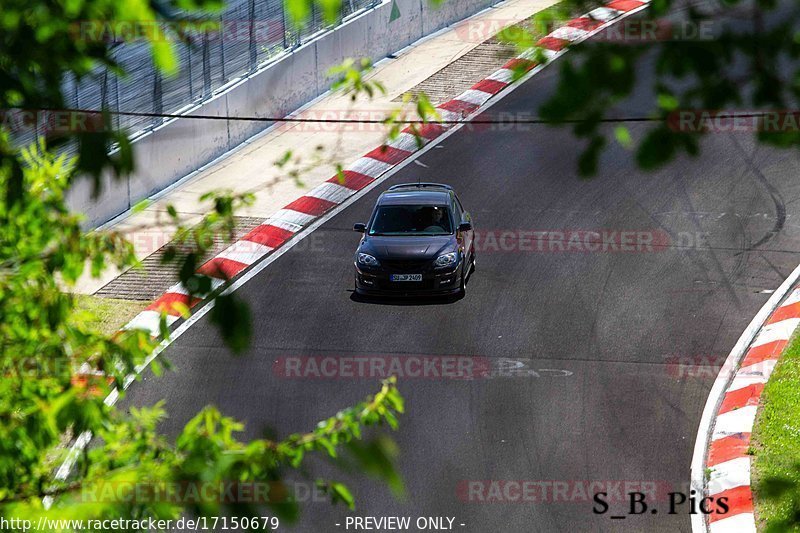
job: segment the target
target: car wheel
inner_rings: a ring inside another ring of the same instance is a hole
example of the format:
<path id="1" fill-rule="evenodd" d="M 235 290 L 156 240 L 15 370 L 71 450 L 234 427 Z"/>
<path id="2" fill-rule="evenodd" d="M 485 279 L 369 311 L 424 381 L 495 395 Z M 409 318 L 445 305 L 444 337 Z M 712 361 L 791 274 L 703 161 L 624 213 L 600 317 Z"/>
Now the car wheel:
<path id="1" fill-rule="evenodd" d="M 459 295 L 464 296 L 466 292 L 466 285 L 467 271 L 465 267 L 462 267 L 462 271 L 460 279 L 460 288 Z"/>

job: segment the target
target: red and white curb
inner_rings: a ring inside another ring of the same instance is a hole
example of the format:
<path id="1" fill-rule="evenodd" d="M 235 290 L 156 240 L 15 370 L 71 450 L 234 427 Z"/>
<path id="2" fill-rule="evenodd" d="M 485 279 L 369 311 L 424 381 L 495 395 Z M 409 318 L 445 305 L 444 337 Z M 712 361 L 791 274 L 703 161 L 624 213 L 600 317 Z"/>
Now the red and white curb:
<path id="1" fill-rule="evenodd" d="M 612 0 L 606 4 L 568 22 L 537 42 L 537 46 L 510 60 L 499 69 L 451 100 L 436 106 L 442 122 L 458 120 L 458 124 L 429 123 L 417 127 L 418 141 L 411 127 L 404 128 L 398 137 L 369 152 L 345 168 L 342 176 L 336 175 L 278 211 L 246 235 L 200 267 L 197 272 L 212 278 L 212 293 L 221 289 L 282 247 L 303 229 L 313 225 L 332 210 L 375 182 L 382 176 L 449 131 L 465 123 L 495 96 L 514 83 L 527 79 L 563 53 L 568 45 L 580 42 L 625 18 L 646 9 L 650 0 Z M 207 297 L 190 296 L 190 292 L 179 283 L 173 286 L 125 325 L 122 329 L 143 329 L 156 338 L 160 337 L 160 320 L 164 312 L 168 328 L 176 327 L 183 320 L 179 308 L 185 306 L 191 310 L 206 302 Z M 81 433 L 74 443 L 66 459 L 56 473 L 56 479 L 66 479 L 79 452 L 91 440 L 91 435 Z M 92 379 L 102 379 L 98 373 L 84 368 L 76 374 L 74 381 L 80 383 Z M 120 394 L 115 387 L 104 401 L 112 406 Z M 536 64 L 537 49 L 542 51 L 549 62 Z M 142 368 L 164 348 L 165 340 Z M 125 380 L 125 388 L 136 378 L 132 375 Z M 53 500 L 45 498 L 46 506 Z"/>
<path id="2" fill-rule="evenodd" d="M 750 474 L 751 458 L 748 451 L 761 394 L 790 338 L 800 323 L 800 288 L 796 285 L 800 270 L 799 266 L 781 286 L 756 316 L 739 340 L 720 371 L 707 401 L 697 438 L 692 466 L 692 488 L 714 499 L 726 498 L 729 509 L 726 513 L 713 513 L 706 516 L 692 515 L 693 532 L 734 533 L 756 532 Z"/>
<path id="3" fill-rule="evenodd" d="M 277 212 L 249 233 L 203 265 L 198 272 L 218 281 L 217 287 L 234 278 L 284 244 L 300 231 L 421 149 L 410 126 L 395 139 L 369 152 L 346 168 L 342 177 L 334 176 Z M 443 121 L 459 121 L 478 110 L 494 96 L 513 83 L 520 72 L 528 72 L 544 67 L 533 60 L 536 49 L 532 49 L 508 61 L 503 67 L 451 100 L 436 107 Z M 646 8 L 648 1 L 630 0 L 613 0 L 606 5 L 568 22 L 537 42 L 550 61 L 560 55 L 567 45 L 581 41 L 622 19 Z M 172 326 L 180 320 L 180 313 L 173 304 L 180 303 L 191 309 L 204 301 L 199 298 L 190 298 L 189 292 L 178 284 L 171 288 L 125 326 L 126 329 L 142 328 L 158 336 L 161 311 L 166 313 L 168 326 Z M 456 124 L 439 124 L 434 122 L 418 127 L 422 146 L 436 139 Z"/>

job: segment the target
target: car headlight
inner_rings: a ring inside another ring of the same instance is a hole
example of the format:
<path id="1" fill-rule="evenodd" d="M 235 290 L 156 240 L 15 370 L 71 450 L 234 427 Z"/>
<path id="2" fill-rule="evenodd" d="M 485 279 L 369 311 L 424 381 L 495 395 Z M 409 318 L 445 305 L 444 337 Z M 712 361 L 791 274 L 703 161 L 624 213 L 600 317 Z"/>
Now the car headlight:
<path id="1" fill-rule="evenodd" d="M 380 265 L 379 261 L 374 257 L 368 254 L 364 253 L 358 253 L 357 262 L 360 264 L 367 266 L 376 267 Z"/>
<path id="2" fill-rule="evenodd" d="M 439 255 L 434 262 L 435 267 L 447 267 L 456 264 L 457 260 L 457 252 L 452 252 L 447 254 Z"/>

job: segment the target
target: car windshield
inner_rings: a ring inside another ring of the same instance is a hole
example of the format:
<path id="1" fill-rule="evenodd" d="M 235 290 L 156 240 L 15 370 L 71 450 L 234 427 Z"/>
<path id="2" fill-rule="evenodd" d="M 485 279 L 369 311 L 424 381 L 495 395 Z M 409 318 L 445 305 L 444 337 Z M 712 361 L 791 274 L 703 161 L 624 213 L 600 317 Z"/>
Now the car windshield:
<path id="1" fill-rule="evenodd" d="M 450 214 L 447 206 L 425 205 L 388 205 L 379 206 L 368 235 L 443 235 L 452 233 L 452 227 Z"/>

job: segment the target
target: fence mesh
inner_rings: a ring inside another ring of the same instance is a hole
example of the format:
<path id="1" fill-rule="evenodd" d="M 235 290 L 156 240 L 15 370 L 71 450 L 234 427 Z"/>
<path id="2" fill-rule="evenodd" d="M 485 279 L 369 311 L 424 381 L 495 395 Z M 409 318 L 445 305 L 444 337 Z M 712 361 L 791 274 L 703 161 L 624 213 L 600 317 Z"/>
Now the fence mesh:
<path id="1" fill-rule="evenodd" d="M 214 24 L 210 26 L 194 25 L 180 36 L 162 24 L 154 24 L 162 38 L 171 39 L 179 68 L 173 76 L 162 76 L 154 66 L 150 44 L 143 40 L 121 40 L 115 28 L 108 29 L 113 37 L 112 56 L 127 74 L 120 77 L 104 68 L 98 68 L 91 74 L 78 81 L 71 77 L 64 80 L 65 104 L 69 107 L 91 110 L 106 109 L 110 111 L 162 113 L 174 113 L 189 105 L 199 103 L 212 97 L 214 92 L 233 80 L 250 74 L 276 55 L 301 45 L 320 31 L 334 27 L 347 17 L 380 4 L 382 0 L 343 0 L 338 20 L 333 24 L 327 24 L 316 3 L 308 20 L 300 28 L 292 26 L 282 0 L 229 0 L 223 12 L 213 16 Z M 156 127 L 164 121 L 160 118 L 112 115 L 113 125 L 125 129 L 131 134 Z M 35 138 L 36 133 L 29 131 L 15 138 L 19 144 L 26 144 Z"/>

